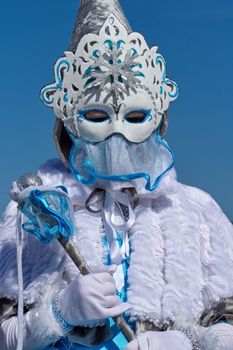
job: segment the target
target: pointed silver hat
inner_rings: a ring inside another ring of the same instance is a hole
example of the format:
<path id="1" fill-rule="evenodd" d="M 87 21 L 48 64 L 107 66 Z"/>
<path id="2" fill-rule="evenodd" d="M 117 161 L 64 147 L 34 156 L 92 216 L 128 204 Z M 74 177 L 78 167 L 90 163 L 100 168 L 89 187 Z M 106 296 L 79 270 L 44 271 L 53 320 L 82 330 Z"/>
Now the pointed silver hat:
<path id="1" fill-rule="evenodd" d="M 92 33 L 93 34 L 98 34 L 101 28 L 105 22 L 110 13 L 113 13 L 117 18 L 125 27 L 129 33 L 132 31 L 127 19 L 120 5 L 118 0 L 80 0 L 80 6 L 74 28 L 71 42 L 69 48 L 70 51 L 75 52 L 78 44 L 84 35 Z"/>
<path id="2" fill-rule="evenodd" d="M 101 28 L 105 22 L 108 17 L 110 13 L 113 13 L 117 18 L 124 26 L 129 33 L 132 31 L 127 19 L 122 9 L 118 0 L 80 0 L 80 5 L 75 23 L 71 41 L 69 47 L 69 51 L 75 52 L 80 41 L 84 35 L 92 33 L 93 34 L 98 34 Z M 70 150 L 72 146 L 72 142 L 61 120 L 62 119 L 57 119 L 55 125 L 54 134 L 54 138 L 57 149 L 62 160 L 66 165 L 68 159 Z"/>

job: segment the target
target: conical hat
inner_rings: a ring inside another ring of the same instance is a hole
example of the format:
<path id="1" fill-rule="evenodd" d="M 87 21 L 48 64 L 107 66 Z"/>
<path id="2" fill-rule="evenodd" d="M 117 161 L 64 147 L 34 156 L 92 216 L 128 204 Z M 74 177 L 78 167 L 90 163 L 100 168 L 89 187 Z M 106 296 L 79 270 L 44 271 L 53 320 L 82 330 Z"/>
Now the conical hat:
<path id="1" fill-rule="evenodd" d="M 121 7 L 118 0 L 80 0 L 80 6 L 75 24 L 69 49 L 70 51 L 75 52 L 78 44 L 84 35 L 92 33 L 93 34 L 98 34 L 101 28 L 105 22 L 110 13 L 114 14 L 118 19 L 125 27 L 130 34 L 131 28 Z"/>

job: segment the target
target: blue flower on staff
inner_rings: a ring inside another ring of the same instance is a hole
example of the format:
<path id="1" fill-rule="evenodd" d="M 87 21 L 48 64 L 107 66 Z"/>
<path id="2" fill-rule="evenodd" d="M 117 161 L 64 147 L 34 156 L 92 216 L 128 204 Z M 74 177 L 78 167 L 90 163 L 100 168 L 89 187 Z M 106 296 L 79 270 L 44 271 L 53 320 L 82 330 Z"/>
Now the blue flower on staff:
<path id="1" fill-rule="evenodd" d="M 74 233 L 71 217 L 71 206 L 67 195 L 67 191 L 65 187 L 61 186 L 56 188 L 57 190 L 42 191 L 37 189 L 31 191 L 27 200 L 21 209 L 23 213 L 29 220 L 23 223 L 22 227 L 25 231 L 34 235 L 41 243 L 47 244 L 55 238 L 61 237 L 67 241 Z"/>

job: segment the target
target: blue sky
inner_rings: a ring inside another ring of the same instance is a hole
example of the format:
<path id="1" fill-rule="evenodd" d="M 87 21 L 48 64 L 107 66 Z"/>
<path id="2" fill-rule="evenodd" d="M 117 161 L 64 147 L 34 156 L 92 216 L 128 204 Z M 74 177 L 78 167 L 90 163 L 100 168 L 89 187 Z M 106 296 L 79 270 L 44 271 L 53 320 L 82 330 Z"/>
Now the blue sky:
<path id="1" fill-rule="evenodd" d="M 201 188 L 211 194 L 221 206 L 226 214 L 233 219 L 233 188 L 232 184 L 233 164 L 233 111 L 233 4 L 232 0 L 197 0 L 193 1 L 181 0 L 168 0 L 164 1 L 150 0 L 122 0 L 121 3 L 134 30 L 143 33 L 150 45 L 155 44 L 159 46 L 159 52 L 165 56 L 168 68 L 168 75 L 178 83 L 180 88 L 180 97 L 170 108 L 170 126 L 167 139 L 177 155 L 177 169 L 179 180 L 184 183 Z M 54 114 L 40 102 L 39 91 L 42 86 L 53 81 L 53 65 L 56 60 L 67 48 L 79 2 L 78 0 L 47 0 L 33 1 L 29 0 L 13 1 L 2 0 L 1 4 L 0 23 L 1 80 L 0 91 L 1 108 L 0 149 L 1 162 L 0 181 L 0 213 L 6 205 L 9 199 L 8 195 L 12 181 L 19 178 L 24 172 L 33 171 L 48 158 L 56 157 L 56 151 L 53 142 L 53 130 Z"/>

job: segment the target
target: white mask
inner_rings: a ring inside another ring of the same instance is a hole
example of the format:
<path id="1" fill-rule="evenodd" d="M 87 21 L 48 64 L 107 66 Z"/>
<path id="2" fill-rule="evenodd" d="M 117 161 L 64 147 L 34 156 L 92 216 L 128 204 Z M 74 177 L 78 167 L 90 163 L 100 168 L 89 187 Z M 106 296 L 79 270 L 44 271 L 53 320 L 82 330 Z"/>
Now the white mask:
<path id="1" fill-rule="evenodd" d="M 159 125 L 161 121 L 162 115 L 154 110 L 153 102 L 149 95 L 139 89 L 136 94 L 131 94 L 130 96 L 126 96 L 124 100 L 119 105 L 118 110 L 112 105 L 106 105 L 101 101 L 97 103 L 88 103 L 88 105 L 84 105 L 79 107 L 76 113 L 76 118 L 74 118 L 75 130 L 77 130 L 78 136 L 79 137 L 91 142 L 99 142 L 104 140 L 113 134 L 117 133 L 123 135 L 127 140 L 135 143 L 139 143 L 145 141 Z"/>
<path id="2" fill-rule="evenodd" d="M 129 141 L 138 143 L 146 140 L 160 124 L 162 117 L 168 108 L 170 102 L 176 99 L 178 95 L 178 87 L 174 82 L 167 78 L 165 62 L 162 56 L 157 53 L 157 46 L 150 49 L 142 35 L 134 32 L 129 34 L 123 24 L 111 13 L 100 30 L 99 35 L 93 34 L 85 34 L 79 43 L 75 53 L 65 51 L 65 57 L 60 58 L 55 65 L 55 83 L 47 86 L 41 90 L 41 97 L 44 103 L 53 108 L 58 118 L 62 119 L 64 126 L 76 136 L 92 142 L 98 142 L 104 140 L 114 133 L 120 133 Z M 91 110 L 101 110 L 105 116 L 101 121 L 97 122 L 88 117 Z M 137 112 L 138 122 L 133 117 L 132 112 Z"/>

